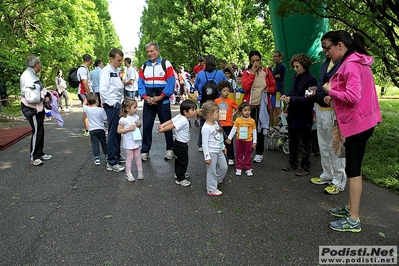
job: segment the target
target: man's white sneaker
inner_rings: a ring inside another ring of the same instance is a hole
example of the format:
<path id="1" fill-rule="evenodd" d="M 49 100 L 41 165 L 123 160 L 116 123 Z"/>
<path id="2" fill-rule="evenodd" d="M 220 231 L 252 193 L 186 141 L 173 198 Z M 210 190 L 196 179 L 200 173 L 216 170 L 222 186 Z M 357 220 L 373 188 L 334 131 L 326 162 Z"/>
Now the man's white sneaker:
<path id="1" fill-rule="evenodd" d="M 43 161 L 41 159 L 37 159 L 31 162 L 32 165 L 37 166 L 43 165 Z"/>
<path id="2" fill-rule="evenodd" d="M 203 152 L 203 148 L 201 147 L 199 147 L 198 150 L 199 152 Z"/>
<path id="3" fill-rule="evenodd" d="M 185 179 L 181 181 L 177 181 L 176 179 L 175 183 L 178 185 L 182 185 L 180 186 L 186 187 L 191 185 L 191 182 Z"/>
<path id="4" fill-rule="evenodd" d="M 235 175 L 240 176 L 241 176 L 242 172 L 242 170 L 238 169 L 236 169 L 236 171 Z"/>
<path id="5" fill-rule="evenodd" d="M 133 173 L 130 173 L 126 174 L 126 180 L 130 182 L 136 181 L 135 180 L 135 179 L 133 175 L 131 174 Z"/>
<path id="6" fill-rule="evenodd" d="M 228 165 L 230 166 L 234 165 L 234 160 L 230 159 L 228 159 Z"/>
<path id="7" fill-rule="evenodd" d="M 253 173 L 251 169 L 250 170 L 246 170 L 245 172 L 247 176 L 253 176 Z"/>
<path id="8" fill-rule="evenodd" d="M 189 173 L 185 173 L 185 179 L 188 179 L 190 177 Z M 176 180 L 177 178 L 176 173 L 174 176 Z"/>
<path id="9" fill-rule="evenodd" d="M 174 156 L 173 150 L 167 150 L 164 157 L 165 160 L 171 160 L 175 157 Z"/>
<path id="10" fill-rule="evenodd" d="M 53 158 L 53 156 L 48 154 L 46 154 L 42 156 L 41 159 L 44 160 L 49 160 Z"/>
<path id="11" fill-rule="evenodd" d="M 143 161 L 147 161 L 149 158 L 149 153 L 142 153 L 141 156 L 141 160 Z"/>
<path id="12" fill-rule="evenodd" d="M 107 162 L 106 170 L 107 169 L 109 171 L 120 172 L 124 170 L 126 168 L 118 164 L 112 165 L 111 165 Z"/>
<path id="13" fill-rule="evenodd" d="M 257 163 L 258 163 L 262 162 L 263 158 L 263 155 L 255 155 L 254 160 L 253 161 Z"/>

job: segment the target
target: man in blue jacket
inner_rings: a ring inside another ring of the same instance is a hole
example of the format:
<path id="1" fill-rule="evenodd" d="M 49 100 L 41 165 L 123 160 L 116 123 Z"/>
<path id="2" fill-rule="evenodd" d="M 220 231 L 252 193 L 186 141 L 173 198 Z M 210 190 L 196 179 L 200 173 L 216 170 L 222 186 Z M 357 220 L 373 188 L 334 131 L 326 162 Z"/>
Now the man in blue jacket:
<path id="1" fill-rule="evenodd" d="M 145 47 L 148 59 L 142 66 L 139 72 L 139 82 L 138 80 L 139 93 L 144 102 L 143 107 L 143 135 L 141 155 L 142 161 L 147 161 L 149 157 L 149 153 L 152 143 L 152 132 L 155 119 L 157 113 L 161 124 L 171 119 L 171 111 L 169 98 L 173 93 L 176 81 L 173 67 L 169 61 L 165 60 L 160 57 L 160 49 L 157 43 L 151 42 L 145 45 Z M 173 149 L 173 131 L 168 131 L 164 133 L 166 141 L 166 151 L 164 159 L 167 160 L 171 160 L 174 158 Z"/>

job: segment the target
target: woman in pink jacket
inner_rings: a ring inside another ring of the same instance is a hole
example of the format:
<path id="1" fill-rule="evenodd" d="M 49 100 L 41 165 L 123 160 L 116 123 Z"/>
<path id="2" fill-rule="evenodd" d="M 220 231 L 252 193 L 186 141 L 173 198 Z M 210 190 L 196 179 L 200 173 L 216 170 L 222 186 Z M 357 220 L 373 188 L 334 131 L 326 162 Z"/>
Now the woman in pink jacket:
<path id="1" fill-rule="evenodd" d="M 346 162 L 345 171 L 349 181 L 349 199 L 348 204 L 344 207 L 330 210 L 330 214 L 342 218 L 338 221 L 330 222 L 330 228 L 337 231 L 350 232 L 361 232 L 361 227 L 359 216 L 359 208 L 362 191 L 362 187 L 361 164 L 365 153 L 366 143 L 373 133 L 375 126 L 382 121 L 374 80 L 371 67 L 374 62 L 373 58 L 368 55 L 364 42 L 364 37 L 357 33 L 351 34 L 342 30 L 331 32 L 326 41 L 324 49 L 326 50 L 333 61 L 342 60 L 340 67 L 330 80 L 330 82 L 325 84 L 323 88 L 329 95 L 325 97 L 326 104 L 332 101 L 336 114 L 338 123 L 345 138 Z"/>

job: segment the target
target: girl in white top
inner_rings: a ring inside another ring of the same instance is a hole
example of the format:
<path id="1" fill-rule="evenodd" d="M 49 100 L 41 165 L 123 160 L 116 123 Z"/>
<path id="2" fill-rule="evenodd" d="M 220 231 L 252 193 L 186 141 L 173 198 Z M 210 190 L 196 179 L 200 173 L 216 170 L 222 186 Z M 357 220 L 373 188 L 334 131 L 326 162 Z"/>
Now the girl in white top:
<path id="1" fill-rule="evenodd" d="M 207 193 L 210 196 L 219 196 L 223 194 L 217 187 L 223 180 L 227 172 L 227 168 L 228 168 L 225 156 L 226 150 L 224 143 L 224 136 L 221 127 L 218 123 L 219 115 L 219 106 L 213 102 L 205 102 L 202 107 L 202 115 L 206 120 L 201 130 L 202 136 L 202 143 L 203 151 L 207 172 L 207 177 L 206 181 Z"/>
<path id="2" fill-rule="evenodd" d="M 131 182 L 136 181 L 131 171 L 133 158 L 135 159 L 138 172 L 138 179 L 141 180 L 143 179 L 143 172 L 140 149 L 141 145 L 141 139 L 142 139 L 140 131 L 141 123 L 139 120 L 139 116 L 136 113 L 138 104 L 136 100 L 131 98 L 125 98 L 122 103 L 121 108 L 120 118 L 117 130 L 117 133 L 122 134 L 122 147 L 125 148 L 127 157 L 126 160 L 126 177 L 127 181 Z"/>

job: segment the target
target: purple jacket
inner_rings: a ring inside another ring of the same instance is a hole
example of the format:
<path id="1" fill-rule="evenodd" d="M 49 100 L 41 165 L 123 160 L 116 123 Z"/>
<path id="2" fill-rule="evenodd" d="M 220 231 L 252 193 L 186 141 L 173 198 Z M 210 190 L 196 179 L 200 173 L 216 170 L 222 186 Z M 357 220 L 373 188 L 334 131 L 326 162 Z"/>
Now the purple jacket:
<path id="1" fill-rule="evenodd" d="M 331 79 L 332 90 L 328 93 L 332 97 L 337 118 L 339 124 L 344 137 L 348 137 L 365 131 L 376 126 L 376 124 L 382 121 L 378 99 L 371 67 L 374 62 L 373 58 L 369 56 L 355 52 L 347 57 L 342 63 L 340 67 Z"/>

